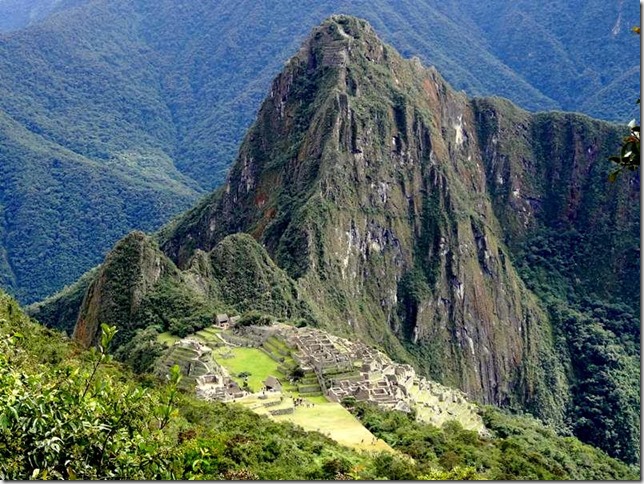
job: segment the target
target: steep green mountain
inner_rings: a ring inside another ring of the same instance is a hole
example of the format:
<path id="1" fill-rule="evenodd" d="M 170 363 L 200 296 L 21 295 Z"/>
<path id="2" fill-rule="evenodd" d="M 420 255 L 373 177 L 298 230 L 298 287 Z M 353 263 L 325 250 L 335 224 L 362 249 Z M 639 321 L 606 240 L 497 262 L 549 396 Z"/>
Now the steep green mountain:
<path id="1" fill-rule="evenodd" d="M 24 302 L 39 300 L 70 283 L 102 260 L 109 246 L 132 229 L 153 230 L 192 204 L 201 193 L 219 186 L 273 78 L 312 27 L 334 12 L 365 16 L 383 36 L 407 57 L 416 55 L 427 65 L 435 65 L 451 84 L 472 94 L 502 94 L 530 110 L 563 108 L 584 111 L 626 123 L 632 116 L 632 103 L 638 94 L 637 41 L 627 30 L 639 18 L 632 2 L 608 7 L 600 0 L 590 1 L 576 18 L 569 2 L 549 2 L 549 7 L 536 11 L 532 2 L 489 2 L 464 8 L 461 2 L 366 0 L 310 2 L 231 2 L 180 0 L 92 0 L 1 0 L 0 15 L 9 30 L 30 26 L 0 36 L 0 207 L 0 283 Z M 619 17 L 621 28 L 612 29 Z"/>
<path id="2" fill-rule="evenodd" d="M 240 149 L 225 185 L 159 232 L 158 244 L 142 234 L 132 234 L 117 245 L 91 282 L 84 299 L 60 297 L 38 307 L 38 318 L 50 325 L 69 328 L 68 314 L 79 314 L 74 335 L 87 346 L 96 340 L 100 321 L 116 323 L 128 334 L 155 323 L 175 332 L 204 325 L 216 310 L 225 306 L 239 312 L 256 309 L 287 319 L 302 318 L 314 325 L 378 345 L 399 361 L 409 361 L 431 378 L 462 389 L 480 402 L 525 409 L 565 430 L 575 432 L 628 462 L 638 461 L 639 433 L 637 378 L 639 352 L 636 302 L 639 291 L 639 181 L 636 175 L 609 184 L 607 158 L 623 133 L 619 127 L 576 114 L 553 113 L 531 114 L 499 98 L 471 100 L 452 89 L 434 68 L 425 69 L 418 60 L 404 60 L 394 49 L 382 43 L 365 21 L 338 15 L 318 26 L 276 79 Z M 593 345 L 600 338 L 615 358 Z M 589 426 L 602 430 L 589 436 Z"/>
<path id="3" fill-rule="evenodd" d="M 80 350 L 74 342 L 26 317 L 16 302 L 0 290 L 0 479 L 128 479 L 132 480 L 179 479 L 233 480 L 238 479 L 291 480 L 324 479 L 460 479 L 464 478 L 515 479 L 553 478 L 564 479 L 637 479 L 638 471 L 573 438 L 562 438 L 533 420 L 506 416 L 490 408 L 484 412 L 491 434 L 485 438 L 454 423 L 440 428 L 414 422 L 406 414 L 362 406 L 353 410 L 363 423 L 394 445 L 398 453 L 363 453 L 344 447 L 318 432 L 307 432 L 291 424 L 275 422 L 236 405 L 201 401 L 149 376 L 135 376 L 126 368 L 95 353 Z M 404 438 L 396 438 L 396 431 L 404 432 Z"/>
<path id="4" fill-rule="evenodd" d="M 561 0 L 539 3 L 527 0 L 487 2 L 473 0 L 436 2 L 436 8 L 451 18 L 458 18 L 473 32 L 495 57 L 544 95 L 557 101 L 558 108 L 568 111 L 578 111 L 602 119 L 625 121 L 639 116 L 639 110 L 635 103 L 640 87 L 640 58 L 631 49 L 639 44 L 637 36 L 631 33 L 632 27 L 639 25 L 636 4 L 622 1 L 601 2 L 597 1 L 586 2 L 581 6 L 572 2 Z M 515 100 L 513 96 L 503 95 Z"/>
<path id="5" fill-rule="evenodd" d="M 297 286 L 286 274 L 274 264 L 266 252 L 253 238 L 246 234 L 236 234 L 225 238 L 210 252 L 197 251 L 188 266 L 181 271 L 159 249 L 151 238 L 140 232 L 134 232 L 119 242 L 110 253 L 93 278 L 82 301 L 73 334 L 74 338 L 86 346 L 97 343 L 101 323 L 117 325 L 121 332 L 115 343 L 129 340 L 138 331 L 155 324 L 182 337 L 211 324 L 217 312 L 258 310 L 280 318 L 293 319 L 311 315 L 306 303 L 300 298 Z M 34 315 L 45 321 L 49 321 L 45 312 L 34 311 Z M 76 305 L 81 300 L 71 299 L 65 307 Z M 68 313 L 56 315 L 64 321 Z"/>

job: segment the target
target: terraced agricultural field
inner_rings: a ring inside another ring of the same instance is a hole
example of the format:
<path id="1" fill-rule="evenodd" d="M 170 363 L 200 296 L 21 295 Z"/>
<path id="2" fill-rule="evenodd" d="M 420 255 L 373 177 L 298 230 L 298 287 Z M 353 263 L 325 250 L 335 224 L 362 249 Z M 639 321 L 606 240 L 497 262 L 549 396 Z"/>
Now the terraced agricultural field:
<path id="1" fill-rule="evenodd" d="M 177 336 L 172 334 L 168 331 L 158 335 L 157 340 L 158 338 L 158 341 L 166 345 L 167 346 L 172 346 L 175 342 L 181 340 L 179 339 L 182 339 Z"/>
<path id="2" fill-rule="evenodd" d="M 221 332 L 221 329 L 210 326 L 199 331 L 192 336 L 197 336 L 200 340 L 212 347 L 216 347 L 224 343 L 218 336 Z"/>
<path id="3" fill-rule="evenodd" d="M 271 418 L 278 421 L 288 421 L 298 425 L 309 431 L 318 431 L 338 442 L 353 448 L 369 451 L 386 451 L 395 452 L 384 441 L 377 439 L 348 411 L 338 403 L 328 401 L 324 396 L 303 399 L 307 402 L 315 403 L 312 407 L 298 406 L 292 414 L 273 416 Z"/>
<path id="4" fill-rule="evenodd" d="M 188 347 L 172 346 L 167 350 L 166 354 L 157 361 L 156 373 L 160 375 L 164 375 L 168 373 L 170 367 L 176 364 L 180 367 L 183 377 L 180 385 L 184 388 L 189 388 L 196 383 L 197 377 L 207 373 L 209 368 L 210 363 L 207 359 L 206 362 L 198 360 L 198 353 L 193 349 Z"/>

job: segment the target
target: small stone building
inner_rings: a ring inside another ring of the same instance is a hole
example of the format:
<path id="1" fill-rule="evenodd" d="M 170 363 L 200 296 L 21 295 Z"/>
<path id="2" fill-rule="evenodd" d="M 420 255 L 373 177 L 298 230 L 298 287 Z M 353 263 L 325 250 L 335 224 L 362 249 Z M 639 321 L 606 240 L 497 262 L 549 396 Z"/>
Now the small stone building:
<path id="1" fill-rule="evenodd" d="M 282 389 L 282 385 L 278 378 L 277 378 L 271 375 L 267 377 L 265 381 L 263 383 L 267 390 L 270 391 L 281 391 Z"/>

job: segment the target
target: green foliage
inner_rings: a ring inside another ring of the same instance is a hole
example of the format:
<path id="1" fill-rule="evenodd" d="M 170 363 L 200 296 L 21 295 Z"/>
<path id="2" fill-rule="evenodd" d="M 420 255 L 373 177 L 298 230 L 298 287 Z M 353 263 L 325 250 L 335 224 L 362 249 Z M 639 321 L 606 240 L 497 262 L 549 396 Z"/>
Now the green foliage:
<path id="1" fill-rule="evenodd" d="M 629 463 L 638 463 L 640 459 L 640 365 L 640 353 L 638 344 L 640 331 L 638 318 L 623 312 L 621 321 L 611 314 L 615 307 L 594 304 L 594 310 L 575 311 L 560 303 L 552 306 L 551 311 L 554 321 L 565 340 L 574 377 L 573 396 L 573 407 L 571 411 L 570 426 L 580 439 L 604 450 L 610 455 Z"/>
<path id="2" fill-rule="evenodd" d="M 42 20 L 61 7 L 61 2 L 54 0 L 11 0 L 0 3 L 0 32 L 6 32 L 15 31 Z M 64 1 L 62 6 L 64 9 L 68 2 Z"/>
<path id="3" fill-rule="evenodd" d="M 167 426 L 170 421 L 170 418 L 178 414 L 178 413 L 173 406 L 173 403 L 177 397 L 179 389 L 179 384 L 182 378 L 179 366 L 175 363 L 170 369 L 168 377 L 169 384 L 166 388 L 163 403 L 156 410 L 156 414 L 159 421 L 159 429 L 162 430 Z"/>
<path id="4" fill-rule="evenodd" d="M 241 312 L 253 310 L 271 314 L 279 318 L 311 318 L 310 309 L 305 299 L 300 296 L 300 292 L 294 281 L 274 263 L 264 248 L 248 234 L 239 233 L 226 237 L 213 249 L 210 255 L 212 263 L 213 275 L 221 289 L 222 299 L 230 306 Z"/>
<path id="5" fill-rule="evenodd" d="M 24 336 L 16 332 L 16 322 L 4 320 L 0 329 L 0 477 L 4 479 L 75 479 L 122 478 L 134 479 L 174 477 L 170 462 L 171 450 L 162 435 L 147 428 L 146 422 L 155 402 L 151 395 L 129 382 L 123 383 L 111 367 L 102 370 L 99 378 L 95 378 L 102 364 L 108 361 L 106 350 L 116 330 L 104 325 L 102 339 L 97 351 L 90 355 L 90 366 L 76 364 L 68 358 L 55 367 L 37 363 L 38 356 L 26 350 L 23 341 L 42 339 L 41 335 Z M 25 329 L 35 329 L 36 325 L 23 320 L 22 324 Z M 69 354 L 69 348 L 58 345 L 58 351 Z M 47 339 L 55 341 L 56 337 L 52 335 Z"/>
<path id="6" fill-rule="evenodd" d="M 138 325 L 144 328 L 149 325 L 160 325 L 162 329 L 168 330 L 173 334 L 182 338 L 212 324 L 217 310 L 217 301 L 211 301 L 197 294 L 180 280 L 165 278 L 158 283 L 153 291 L 148 294 L 142 303 L 140 309 L 134 317 Z"/>
<path id="7" fill-rule="evenodd" d="M 615 181 L 618 175 L 625 169 L 635 171 L 639 169 L 640 165 L 640 132 L 641 128 L 633 119 L 629 124 L 629 134 L 623 139 L 621 149 L 619 155 L 608 158 L 619 166 L 609 176 L 610 181 Z M 632 27 L 632 31 L 638 35 L 642 34 L 639 26 Z M 638 97 L 637 104 L 640 105 L 640 100 Z"/>
<path id="8" fill-rule="evenodd" d="M 342 213 L 338 206 L 362 205 L 354 175 L 330 142 L 330 128 L 348 100 L 336 92 L 337 72 L 322 64 L 329 59 L 323 45 L 316 46 L 279 80 L 289 85 L 284 124 L 275 115 L 281 101 L 272 96 L 266 103 L 231 174 L 228 199 L 222 189 L 173 226 L 187 229 L 163 248 L 183 267 L 197 248 L 210 250 L 211 268 L 223 301 L 244 311 L 255 309 L 285 318 L 310 316 L 310 306 L 302 299 L 295 282 L 271 262 L 266 251 L 248 235 L 220 238 L 232 231 L 247 230 L 266 244 L 293 277 L 300 277 L 315 300 L 330 302 L 318 312 L 336 312 L 336 321 L 356 323 L 356 329 L 394 352 L 402 351 L 385 324 L 382 293 L 373 292 L 375 304 L 352 298 L 329 262 L 340 255 L 339 246 L 325 241 L 325 221 L 344 216 L 343 224 L 354 223 L 356 213 L 374 218 L 374 225 L 406 222 L 406 211 L 382 214 L 374 207 Z M 638 265 L 625 256 L 634 250 L 635 209 L 625 209 L 631 189 L 613 204 L 610 190 L 596 180 L 607 171 L 593 157 L 601 158 L 618 132 L 612 126 L 580 116 L 555 113 L 530 116 L 521 113 L 521 130 L 492 137 L 492 119 L 481 138 L 493 138 L 485 154 L 488 173 L 503 165 L 487 182 L 504 186 L 494 193 L 495 212 L 487 220 L 491 228 L 497 215 L 503 228 L 490 241 L 499 246 L 503 238 L 525 250 L 526 270 L 534 272 L 531 288 L 551 286 L 562 299 L 595 296 L 604 301 L 628 301 L 639 292 Z M 448 162 L 435 169 L 431 160 L 420 159 L 422 182 L 414 181 L 403 192 L 421 196 L 423 203 L 412 208 L 423 213 L 415 225 L 398 225 L 395 232 L 413 234 L 410 241 L 392 240 L 391 247 L 400 246 L 403 258 L 392 259 L 396 267 L 405 267 L 405 251 L 414 252 L 413 268 L 400 282 L 406 332 L 411 332 L 415 309 L 445 269 L 445 280 L 461 269 L 456 251 L 447 252 L 444 266 L 437 254 L 442 234 L 461 249 L 466 234 L 454 227 L 472 211 L 485 214 L 486 198 L 470 198 L 463 186 L 474 180 L 467 169 L 457 173 Z M 528 356 L 520 369 L 521 380 L 511 396 L 530 394 L 532 409 L 546 416 L 564 407 L 566 395 L 560 390 L 563 372 L 555 360 L 547 321 L 524 291 L 507 263 L 508 278 L 492 280 L 517 297 L 476 298 L 482 318 L 495 319 L 501 302 L 531 330 L 499 346 L 508 350 L 495 360 L 514 359 L 522 337 Z M 436 142 L 436 152 L 444 141 L 433 134 L 441 127 L 412 117 L 412 94 L 393 87 L 392 66 L 375 63 L 359 49 L 352 50 L 359 58 L 347 76 L 347 91 L 362 89 L 355 109 L 357 121 L 375 120 L 362 131 L 376 133 L 372 142 L 382 150 L 391 129 L 428 129 L 427 142 Z M 151 321 L 182 335 L 206 324 L 215 306 L 176 273 L 149 292 L 162 291 L 160 297 L 142 302 Z M 123 263 L 107 274 L 116 281 L 111 296 L 119 311 L 105 311 L 126 326 L 119 334 L 120 338 L 132 337 L 140 320 L 132 319 L 139 272 L 128 273 L 137 260 L 128 254 Z M 441 378 L 461 382 L 473 366 L 465 366 L 462 349 L 454 345 L 456 358 L 443 358 L 450 349 L 438 338 L 418 352 L 429 369 L 452 373 Z M 599 408 L 596 397 L 605 386 L 613 396 L 624 390 L 628 397 L 610 399 L 632 405 L 632 377 L 631 366 L 620 359 L 609 377 L 596 383 L 577 372 L 577 378 L 590 384 L 593 413 Z M 616 455 L 634 444 L 631 434 L 616 435 L 627 425 L 618 422 L 624 411 L 615 420 L 605 419 L 603 444 L 610 445 Z M 593 360 L 606 364 L 611 361 L 586 340 L 610 341 L 610 334 L 597 330 L 573 343 Z M 398 277 L 397 269 L 374 265 L 366 266 L 372 274 L 362 279 L 367 285 L 378 279 L 373 274 Z M 516 115 L 518 108 L 492 110 L 496 120 Z M 445 466 L 453 465 L 459 455 L 455 452 L 441 455 Z M 479 238 L 487 234 L 480 223 L 472 219 L 471 228 Z M 329 36 L 344 39 L 337 24 L 330 23 Z M 461 317 L 456 309 L 450 316 L 446 334 Z M 504 365 L 498 365 L 500 378 L 514 378 Z M 604 245 L 612 247 L 608 264 L 601 256 Z M 400 63 L 398 75 L 410 76 L 411 68 Z M 352 30 L 357 21 L 343 18 L 342 22 Z M 306 278 L 313 261 L 319 273 Z M 371 170 L 390 166 L 386 163 L 370 163 Z M 349 127 L 343 135 L 352 140 L 356 131 Z M 276 203 L 281 214 L 262 208 Z M 383 57 L 394 56 L 393 50 L 383 47 Z M 565 350 L 573 337 L 558 341 Z M 375 155 L 389 158 L 391 147 Z M 515 195 L 511 183 L 522 183 Z M 542 475 L 539 470 L 527 469 L 527 474 Z M 322 171 L 333 172 L 333 176 L 320 177 Z M 484 249 L 478 248 L 480 266 Z M 498 261 L 505 266 L 505 251 Z M 409 143 L 407 132 L 399 135 Z M 294 75 L 314 71 L 312 76 Z"/>
<path id="9" fill-rule="evenodd" d="M 116 359 L 125 363 L 133 369 L 136 373 L 143 374 L 152 370 L 155 362 L 162 354 L 166 346 L 158 341 L 158 336 L 161 332 L 159 326 L 151 326 L 136 330 L 132 338 L 124 342 L 117 348 L 114 354 Z"/>
<path id="10" fill-rule="evenodd" d="M 274 323 L 273 317 L 264 313 L 257 311 L 252 311 L 245 313 L 243 313 L 235 325 L 241 327 L 250 326 L 266 326 L 270 325 Z"/>
<path id="11" fill-rule="evenodd" d="M 438 480 L 442 481 L 451 480 L 457 480 L 461 481 L 466 480 L 484 480 L 476 471 L 473 467 L 463 467 L 457 466 L 448 471 L 437 469 L 430 469 L 429 472 L 418 477 L 418 480 Z"/>
<path id="12" fill-rule="evenodd" d="M 406 323 L 404 327 L 406 337 L 411 338 L 413 329 L 416 325 L 418 312 L 420 305 L 431 296 L 430 289 L 422 270 L 415 268 L 406 273 L 402 276 L 398 285 L 397 297 L 400 302 L 399 308 L 401 313 L 401 319 Z"/>
<path id="13" fill-rule="evenodd" d="M 603 261 L 590 259 L 589 250 L 593 250 L 586 240 L 589 236 L 572 228 L 567 231 L 546 230 L 531 240 L 519 266 L 522 275 L 528 286 L 540 296 L 548 309 L 555 332 L 559 357 L 569 369 L 572 401 L 567 411 L 568 427 L 583 441 L 597 446 L 611 455 L 629 463 L 639 462 L 640 456 L 640 323 L 636 309 L 630 307 L 623 301 L 631 301 L 633 289 L 639 291 L 639 280 L 635 279 L 635 261 L 627 262 L 634 270 L 621 272 L 623 280 L 613 282 L 625 288 L 627 292 L 609 291 L 613 294 L 612 303 L 603 293 L 612 282 L 610 275 L 600 278 L 590 275 L 589 264 L 606 265 Z M 605 272 L 607 267 L 598 267 L 595 274 Z"/>
<path id="14" fill-rule="evenodd" d="M 609 175 L 609 180 L 615 181 L 619 175 L 624 170 L 637 171 L 640 166 L 640 126 L 635 123 L 634 119 L 629 125 L 629 134 L 623 139 L 621 149 L 619 155 L 610 157 L 609 160 L 615 163 L 619 166 Z M 640 105 L 640 100 L 638 99 L 636 104 Z"/>
<path id="15" fill-rule="evenodd" d="M 577 6 L 564 0 L 556 0 L 546 4 L 523 0 L 500 4 L 471 0 L 457 1 L 451 0 L 438 6 L 444 14 L 458 18 L 472 30 L 469 35 L 489 44 L 491 52 L 508 68 L 544 95 L 557 102 L 556 109 L 586 113 L 594 117 L 624 122 L 634 111 L 630 102 L 638 96 L 639 84 L 638 44 L 634 41 L 628 26 L 639 21 L 636 5 L 609 5 L 599 0 L 586 2 L 582 15 Z M 498 89 L 495 94 L 515 99 Z M 558 66 L 554 70 L 543 66 Z"/>
<path id="16" fill-rule="evenodd" d="M 376 459 L 376 467 L 382 461 L 384 474 L 389 478 L 408 478 L 413 474 L 419 479 L 457 479 L 462 480 L 485 479 L 499 480 L 632 479 L 639 475 L 637 470 L 609 457 L 602 452 L 571 437 L 562 437 L 532 417 L 511 415 L 490 407 L 482 410 L 485 424 L 492 435 L 482 436 L 472 431 L 465 430 L 456 422 L 449 422 L 441 428 L 414 420 L 412 416 L 401 412 L 380 410 L 370 404 L 358 403 L 351 410 L 373 434 L 384 440 L 395 449 L 413 458 L 415 463 L 400 461 L 396 462 L 395 458 L 382 456 Z"/>
<path id="17" fill-rule="evenodd" d="M 84 352 L 57 333 L 28 320 L 12 300 L 0 293 L 0 479 L 122 479 L 141 480 L 164 479 L 222 479 L 245 478 L 274 479 L 305 479 L 327 476 L 334 470 L 354 472 L 357 479 L 373 469 L 370 458 L 340 446 L 321 434 L 305 432 L 294 425 L 276 423 L 240 407 L 201 401 L 179 391 L 180 375 L 178 368 L 171 369 L 167 384 L 146 380 L 147 390 L 126 370 L 110 360 L 106 351 L 115 335 L 115 329 L 104 325 L 100 344 L 94 352 Z"/>
<path id="18" fill-rule="evenodd" d="M 479 133 L 482 139 L 498 140 L 497 153 L 486 160 L 488 179 L 496 214 L 505 230 L 511 260 L 529 289 L 538 296 L 552 323 L 557 358 L 564 366 L 570 394 L 566 399 L 566 427 L 585 441 L 596 444 L 611 455 L 633 463 L 639 448 L 639 419 L 633 417 L 639 413 L 638 381 L 639 365 L 634 364 L 639 355 L 640 256 L 640 212 L 638 175 L 626 172 L 613 184 L 606 179 L 611 166 L 606 160 L 620 141 L 620 128 L 577 115 L 561 113 L 543 113 L 530 118 L 496 100 L 477 101 L 477 109 L 484 107 Z M 515 202 L 523 205 L 532 215 L 523 223 Z M 615 358 L 605 358 L 600 349 L 594 347 L 600 341 Z M 591 363 L 595 375 L 589 379 L 583 368 Z M 515 175 L 522 179 L 517 186 L 509 182 Z M 508 133 L 524 133 L 519 138 L 511 138 Z M 590 427 L 596 427 L 598 431 L 591 435 Z"/>
<path id="19" fill-rule="evenodd" d="M 103 323 L 101 326 L 101 333 L 100 342 L 97 346 L 93 346 L 90 350 L 90 355 L 94 361 L 94 365 L 90 375 L 87 380 L 85 388 L 82 393 L 81 400 L 84 398 L 90 388 L 93 379 L 101 363 L 110 361 L 111 356 L 107 354 L 107 350 L 110 344 L 113 340 L 117 330 L 115 326 L 109 326 Z"/>

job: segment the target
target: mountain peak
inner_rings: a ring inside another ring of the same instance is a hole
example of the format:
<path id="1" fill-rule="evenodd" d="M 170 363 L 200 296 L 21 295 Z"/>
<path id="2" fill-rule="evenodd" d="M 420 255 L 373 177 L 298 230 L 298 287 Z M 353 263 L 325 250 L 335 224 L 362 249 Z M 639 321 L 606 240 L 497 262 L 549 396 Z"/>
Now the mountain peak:
<path id="1" fill-rule="evenodd" d="M 318 27 L 313 30 L 303 49 L 314 62 L 314 66 L 329 67 L 346 67 L 352 57 L 359 53 L 366 56 L 370 61 L 380 60 L 385 49 L 384 45 L 368 22 L 351 16 L 343 15 L 334 15 L 326 20 Z"/>
<path id="2" fill-rule="evenodd" d="M 534 141 L 528 133 L 552 130 L 550 117 L 542 128 L 542 119 L 494 100 L 473 102 L 451 88 L 434 69 L 425 69 L 416 61 L 406 60 L 378 38 L 366 21 L 336 15 L 317 27 L 275 81 L 240 149 L 225 186 L 163 232 L 161 248 L 180 268 L 188 267 L 196 249 L 212 250 L 227 234 L 249 232 L 310 299 L 322 326 L 340 334 L 355 335 L 377 344 L 402 361 L 415 360 L 428 374 L 458 386 L 485 403 L 520 403 L 552 421 L 561 421 L 566 397 L 564 378 L 546 384 L 545 367 L 564 375 L 552 349 L 548 317 L 518 275 L 506 242 L 518 246 L 544 223 L 540 218 L 550 193 L 539 187 L 547 186 L 547 172 L 540 168 L 542 152 L 553 149 L 545 135 Z M 593 153 L 616 135 L 606 127 L 583 120 L 585 130 L 601 132 L 605 139 L 579 149 Z M 569 160 L 571 153 L 562 153 L 556 159 Z M 572 151 L 575 143 L 564 143 Z"/>

